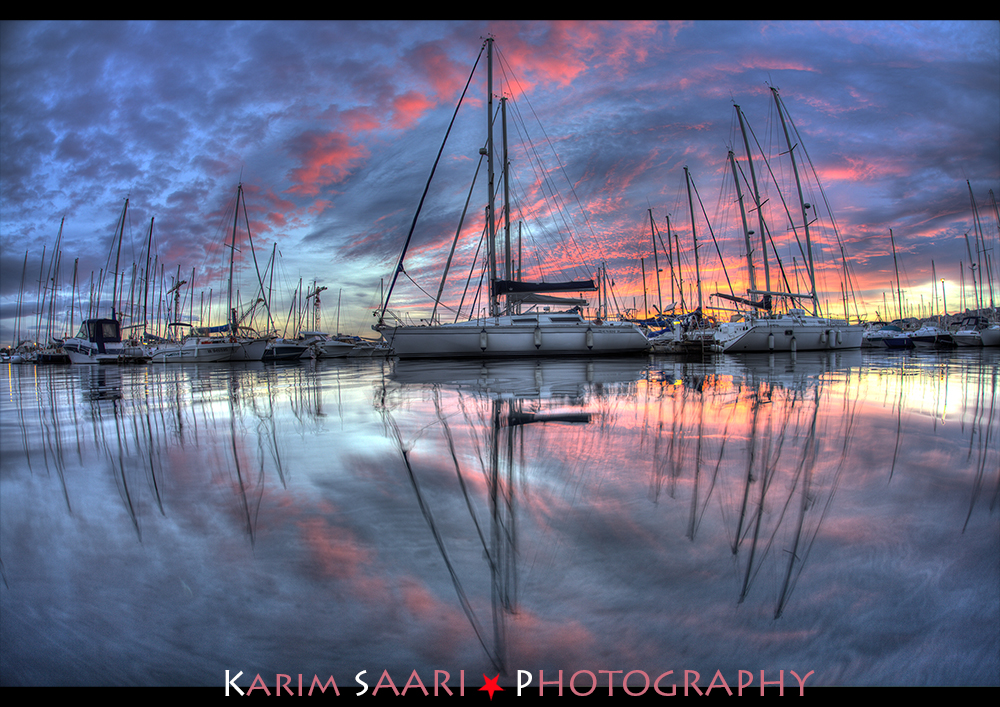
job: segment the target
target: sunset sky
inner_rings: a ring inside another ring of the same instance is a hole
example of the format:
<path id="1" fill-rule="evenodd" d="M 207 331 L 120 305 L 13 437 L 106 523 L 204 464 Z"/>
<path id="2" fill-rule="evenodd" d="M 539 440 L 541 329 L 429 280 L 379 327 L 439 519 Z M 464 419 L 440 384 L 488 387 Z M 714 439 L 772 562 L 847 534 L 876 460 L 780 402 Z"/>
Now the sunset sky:
<path id="1" fill-rule="evenodd" d="M 194 276 L 194 317 L 207 296 L 224 293 L 235 190 L 243 183 L 259 270 L 266 268 L 276 244 L 272 314 L 282 328 L 298 281 L 323 285 L 323 327 L 331 331 L 341 297 L 340 330 L 369 336 L 383 280 L 388 283 L 453 111 L 487 34 L 496 37 L 496 92 L 510 96 L 512 218 L 523 220 L 525 278 L 553 278 L 573 264 L 572 277 L 592 277 L 604 259 L 622 306 L 643 308 L 642 269 L 655 302 L 649 210 L 664 235 L 668 216 L 680 247 L 687 304 L 695 277 L 685 166 L 694 180 L 695 223 L 706 304 L 712 291 L 746 291 L 745 247 L 728 150 L 746 165 L 734 104 L 738 103 L 783 185 L 793 220 L 800 220 L 794 184 L 776 154 L 786 151 L 769 86 L 776 86 L 819 176 L 846 251 L 860 315 L 872 319 L 889 308 L 895 277 L 889 232 L 892 228 L 906 305 L 932 313 L 932 269 L 944 281 L 949 312 L 972 305 L 969 249 L 977 260 L 970 184 L 985 237 L 979 268 L 1000 248 L 994 196 L 1000 193 L 1000 22 L 781 22 L 777 21 L 549 22 L 6 22 L 0 25 L 0 137 L 2 148 L 0 343 L 10 344 L 23 273 L 23 326 L 35 327 L 39 288 L 63 218 L 57 330 L 65 331 L 74 261 L 78 259 L 76 318 L 112 251 L 116 222 L 128 196 L 129 210 L 119 270 L 144 269 L 150 220 L 155 218 L 152 257 L 163 267 L 165 283 Z M 425 317 L 454 236 L 485 135 L 483 58 L 431 186 L 404 268 L 414 282 L 401 278 L 389 307 Z M 842 314 L 840 253 L 820 207 L 813 237 L 825 308 Z M 457 304 L 481 230 L 486 187 L 473 191 L 446 298 Z M 784 217 L 774 214 L 768 224 L 792 290 L 804 291 L 801 253 L 793 249 Z M 539 170 L 545 169 L 568 211 L 557 220 L 540 197 Z M 251 298 L 256 276 L 248 245 L 238 243 L 241 299 Z M 527 137 L 543 161 L 537 166 L 518 148 Z M 821 207 L 824 195 L 812 190 L 805 199 Z M 768 208 L 780 203 L 776 187 L 770 186 Z M 670 300 L 667 273 L 661 279 L 664 304 Z M 754 157 L 760 182 L 766 167 Z"/>

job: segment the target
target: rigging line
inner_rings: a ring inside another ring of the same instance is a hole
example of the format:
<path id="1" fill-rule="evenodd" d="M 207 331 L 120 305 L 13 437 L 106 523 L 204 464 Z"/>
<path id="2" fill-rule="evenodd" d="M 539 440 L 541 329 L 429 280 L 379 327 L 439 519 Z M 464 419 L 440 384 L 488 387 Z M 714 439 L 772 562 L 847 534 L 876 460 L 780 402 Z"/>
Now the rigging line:
<path id="1" fill-rule="evenodd" d="M 470 187 L 459 223 L 456 229 L 456 233 L 447 259 L 438 290 L 437 295 L 434 299 L 434 303 L 429 322 L 433 324 L 438 306 L 443 306 L 447 309 L 452 309 L 444 305 L 440 304 L 445 284 L 451 265 L 467 212 L 478 177 L 479 172 L 482 166 L 484 159 L 484 154 L 481 152 Z"/>
<path id="2" fill-rule="evenodd" d="M 419 291 L 425 295 L 430 299 L 433 299 L 433 295 L 426 290 L 422 287 L 405 271 L 401 272 Z M 442 307 L 451 311 L 455 311 L 454 309 L 442 303 L 437 303 Z"/>
<path id="3" fill-rule="evenodd" d="M 716 248 L 731 294 L 735 297 L 735 293 L 733 289 L 723 257 L 710 222 L 708 218 L 707 213 L 693 178 L 691 176 L 691 183 L 700 205 L 711 236 Z"/>
<path id="4" fill-rule="evenodd" d="M 799 145 L 814 177 L 819 192 L 825 206 L 827 215 L 830 219 L 832 229 L 841 252 L 844 269 L 847 274 L 847 284 L 850 288 L 855 307 L 856 315 L 860 320 L 855 287 L 852 283 L 852 272 L 847 256 L 846 247 L 842 238 L 835 217 L 824 188 L 819 178 L 817 171 L 794 122 L 786 108 L 785 115 L 795 135 Z M 784 108 L 784 102 L 779 94 L 778 98 Z M 856 282 L 856 273 L 853 278 Z"/>
<path id="5" fill-rule="evenodd" d="M 772 168 L 771 163 L 748 121 L 747 127 L 760 153 L 765 166 L 776 188 L 778 198 L 784 210 L 800 252 L 805 261 L 806 255 L 788 206 L 785 200 L 779 181 Z M 768 234 L 771 239 L 776 258 L 778 257 L 777 247 L 773 244 L 773 239 L 768 228 Z M 786 286 L 790 288 L 786 279 Z"/>
<path id="6" fill-rule="evenodd" d="M 788 292 L 792 291 L 789 281 L 768 223 L 769 219 L 763 219 L 762 222 L 767 240 L 771 247 L 783 281 Z M 763 150 L 748 120 L 746 126 L 763 157 Z M 753 192 L 752 186 L 748 180 L 741 164 L 738 163 L 738 168 L 746 186 Z M 762 210 L 764 204 L 771 199 L 758 200 L 758 195 L 754 196 L 754 205 L 757 210 Z M 765 157 L 764 161 L 770 172 L 770 166 Z M 779 199 L 781 199 L 781 192 L 779 188 Z M 765 251 L 764 258 L 768 257 Z M 787 214 L 787 206 L 785 208 Z"/>
<path id="7" fill-rule="evenodd" d="M 526 130 L 526 126 L 516 101 L 508 101 L 516 118 L 513 122 L 514 128 L 521 140 L 527 159 L 527 163 L 534 176 L 534 182 L 539 193 L 539 199 L 548 204 L 549 212 L 545 215 L 549 219 L 560 222 L 565 235 L 557 229 L 555 235 L 567 250 L 575 250 L 577 262 L 586 262 L 582 250 L 572 235 L 577 229 L 564 201 L 548 176 L 541 156 Z M 578 266 L 571 266 L 578 274 L 583 269 Z M 585 276 L 579 275 L 580 280 Z M 528 203 L 526 197 L 523 202 Z"/>
<path id="8" fill-rule="evenodd" d="M 568 249 L 576 248 L 578 259 L 582 261 L 582 252 L 573 235 L 577 230 L 575 223 L 564 200 L 548 175 L 548 171 L 545 166 L 542 157 L 530 137 L 525 133 L 522 139 L 525 144 L 525 149 L 529 164 L 534 172 L 538 191 L 541 199 L 549 205 L 548 217 L 553 220 L 561 222 L 564 234 L 557 230 L 556 234 Z M 519 127 L 515 122 L 515 130 Z"/>
<path id="9" fill-rule="evenodd" d="M 479 256 L 486 238 L 486 231 L 489 225 L 484 223 L 483 228 L 476 250 L 471 261 L 470 268 L 459 304 L 456 314 L 455 320 L 456 324 L 461 313 L 473 274 L 476 270 L 476 265 L 479 259 Z M 477 300 L 477 297 L 474 297 L 471 314 L 474 314 Z M 479 286 L 481 288 L 481 279 Z"/>
<path id="10" fill-rule="evenodd" d="M 599 251 L 602 258 L 607 259 L 600 242 L 597 238 L 586 212 L 572 182 L 566 173 L 565 167 L 560 159 L 553 146 L 552 141 L 547 134 L 544 127 L 539 119 L 525 93 L 522 89 L 521 94 L 524 98 L 530 112 L 542 133 L 545 142 L 549 147 L 558 166 L 559 170 L 565 178 L 571 192 L 579 207 L 584 219 L 585 224 L 590 231 L 594 241 L 597 245 Z M 507 67 L 513 77 L 512 81 L 520 88 L 520 83 L 509 68 L 509 65 L 503 57 L 502 53 L 498 49 L 498 54 L 501 66 L 501 68 Z"/>
<path id="11" fill-rule="evenodd" d="M 430 530 L 444 561 L 463 611 L 466 615 L 482 647 L 495 668 L 503 669 L 503 660 L 491 651 L 485 640 L 483 630 L 478 621 L 469 599 L 463 587 L 457 571 L 451 561 L 444 543 L 443 537 L 437 526 L 430 508 L 425 501 L 407 452 L 403 445 L 401 436 L 395 424 L 391 423 L 398 439 L 402 458 L 417 500 L 418 506 Z"/>
<path id="12" fill-rule="evenodd" d="M 577 274 L 572 277 L 579 279 L 585 279 L 593 276 L 593 270 L 586 268 L 585 263 L 609 259 L 600 240 L 593 233 L 593 228 L 590 229 L 592 236 L 591 242 L 596 246 L 597 258 L 585 255 L 584 251 L 575 235 L 582 230 L 577 224 L 570 207 L 551 178 L 533 141 L 526 135 L 528 154 L 532 156 L 538 166 L 536 179 L 541 197 L 551 204 L 551 219 L 562 223 L 562 232 L 557 230 L 556 235 L 568 253 L 572 254 L 570 260 L 580 265 L 562 266 L 562 271 L 568 270 Z M 577 208 L 583 213 L 586 221 L 586 213 L 577 196 Z M 554 149 L 550 148 L 554 155 Z"/>
<path id="13" fill-rule="evenodd" d="M 426 184 L 415 213 L 407 236 L 401 252 L 389 287 L 382 305 L 382 309 L 379 315 L 379 324 L 383 320 L 388 303 L 398 277 L 399 273 L 403 271 L 402 266 L 404 258 L 415 228 L 417 220 L 428 192 L 431 182 L 456 119 L 459 110 L 470 85 L 486 44 L 484 43 L 481 49 L 457 104 Z"/>
<path id="14" fill-rule="evenodd" d="M 492 571 L 496 571 L 496 562 L 491 554 L 477 516 L 460 466 L 453 436 L 445 415 L 441 408 L 440 391 L 436 386 L 433 390 L 433 397 L 436 413 L 445 435 L 449 451 L 466 505 L 484 551 L 484 554 Z"/>
<path id="15" fill-rule="evenodd" d="M 266 296 L 264 285 L 253 245 L 248 214 L 245 202 L 245 193 L 241 187 L 238 195 L 242 201 L 246 229 L 248 237 L 248 241 L 259 284 L 261 297 L 264 301 L 268 322 L 272 330 L 275 328 L 271 313 L 270 303 Z"/>

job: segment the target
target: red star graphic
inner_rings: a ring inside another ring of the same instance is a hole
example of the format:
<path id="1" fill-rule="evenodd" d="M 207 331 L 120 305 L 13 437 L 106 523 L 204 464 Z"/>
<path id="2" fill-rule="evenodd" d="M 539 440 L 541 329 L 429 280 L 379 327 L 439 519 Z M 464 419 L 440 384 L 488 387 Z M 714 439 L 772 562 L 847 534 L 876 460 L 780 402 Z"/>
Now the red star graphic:
<path id="1" fill-rule="evenodd" d="M 485 683 L 478 691 L 488 691 L 491 701 L 495 691 L 503 691 L 503 688 L 498 685 L 497 682 L 499 678 L 499 673 L 494 679 L 490 679 L 484 674 L 483 676 Z"/>

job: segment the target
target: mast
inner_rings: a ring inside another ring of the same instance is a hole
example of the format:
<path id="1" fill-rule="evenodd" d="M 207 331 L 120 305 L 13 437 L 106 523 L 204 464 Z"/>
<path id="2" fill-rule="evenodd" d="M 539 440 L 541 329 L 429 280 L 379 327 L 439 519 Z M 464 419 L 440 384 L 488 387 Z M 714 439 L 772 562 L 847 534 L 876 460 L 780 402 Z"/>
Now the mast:
<path id="1" fill-rule="evenodd" d="M 662 298 L 660 282 L 656 241 L 656 235 L 655 226 L 653 220 L 652 210 L 650 207 L 648 210 L 651 228 L 651 236 L 653 249 L 654 263 L 654 268 L 656 276 L 658 313 L 662 315 Z"/>
<path id="2" fill-rule="evenodd" d="M 232 236 L 230 264 L 229 265 L 228 298 L 227 303 L 227 319 L 229 324 L 230 336 L 236 336 L 236 327 L 235 314 L 232 305 L 232 286 L 234 270 L 234 259 L 236 248 L 236 235 L 237 231 L 240 199 L 242 192 L 242 184 L 241 181 L 238 185 L 237 197 L 234 212 L 234 224 Z"/>
<path id="3" fill-rule="evenodd" d="M 685 312 L 686 310 L 683 289 L 683 275 L 680 260 L 680 256 L 679 239 L 678 234 L 674 231 L 674 254 L 676 255 L 677 265 L 677 282 L 679 293 L 681 312 Z M 668 220 L 668 241 L 670 236 L 669 223 L 669 217 Z"/>
<path id="4" fill-rule="evenodd" d="M 938 312 L 937 303 L 937 280 L 935 264 L 933 259 L 931 260 L 932 268 L 932 292 L 933 296 L 932 301 L 932 312 Z"/>
<path id="5" fill-rule="evenodd" d="M 41 338 L 41 316 L 43 308 L 44 286 L 45 281 L 44 276 L 46 245 L 43 244 L 43 249 L 38 282 L 38 286 L 36 294 L 36 302 L 34 336 L 33 339 L 36 341 Z"/>
<path id="6" fill-rule="evenodd" d="M 45 305 L 45 298 L 48 297 L 48 314 L 45 339 L 47 343 L 52 335 L 53 319 L 55 303 L 55 295 L 61 256 L 61 239 L 65 217 L 63 217 L 57 237 L 56 244 L 49 262 L 49 268 L 42 291 L 42 300 L 39 312 L 39 332 L 40 330 L 40 321 Z M 47 288 L 50 294 L 46 294 Z"/>
<path id="7" fill-rule="evenodd" d="M 501 95 L 502 133 L 503 167 L 504 197 L 504 204 L 503 208 L 504 214 L 505 246 L 505 262 L 504 277 L 510 280 L 515 280 L 512 270 L 511 235 L 510 230 L 509 172 L 506 108 L 506 97 Z M 511 313 L 510 298 L 506 298 L 505 309 L 507 314 Z"/>
<path id="8" fill-rule="evenodd" d="M 522 266 L 522 236 L 521 229 L 522 223 L 520 220 L 518 223 L 518 260 L 516 280 L 521 282 L 523 273 Z"/>
<path id="9" fill-rule="evenodd" d="M 763 213 L 755 171 L 753 165 L 752 156 L 741 109 L 735 105 L 744 143 L 751 180 L 754 201 L 758 216 L 761 241 L 761 255 L 763 263 L 765 280 L 765 289 L 770 293 L 771 288 L 770 281 L 766 242 L 766 234 Z"/>
<path id="10" fill-rule="evenodd" d="M 898 300 L 899 318 L 901 321 L 903 318 L 903 311 L 902 300 L 896 252 L 892 230 L 890 227 L 890 239 L 892 247 L 894 261 L 894 265 L 896 277 L 897 296 Z"/>
<path id="11" fill-rule="evenodd" d="M 75 300 L 75 296 L 77 281 L 77 274 L 79 258 L 74 259 L 73 277 L 71 295 L 70 318 L 68 336 L 74 336 L 74 328 L 75 320 L 74 316 Z"/>
<path id="12" fill-rule="evenodd" d="M 193 322 L 193 301 L 194 283 L 195 269 L 193 266 L 189 290 L 191 293 L 189 300 L 189 321 Z M 178 272 L 179 274 L 179 267 Z"/>
<path id="13" fill-rule="evenodd" d="M 968 236 L 968 232 L 966 232 L 965 237 L 970 263 L 970 270 L 972 278 L 972 285 L 974 301 L 977 312 L 981 307 L 980 299 L 978 293 L 976 283 L 976 272 L 977 264 L 973 260 Z"/>
<path id="14" fill-rule="evenodd" d="M 494 183 L 495 179 L 493 158 L 494 150 L 493 127 L 493 37 L 488 37 L 486 41 L 487 45 L 487 146 L 488 177 L 487 184 L 488 191 L 487 210 L 487 230 L 490 290 L 489 301 L 489 316 L 493 317 L 498 314 L 498 297 L 492 284 L 497 280 L 494 201 Z"/>
<path id="15" fill-rule="evenodd" d="M 28 251 L 26 250 L 22 269 L 22 273 L 18 292 L 14 330 L 13 348 L 17 348 L 20 343 L 21 319 L 21 315 L 24 291 L 24 285 L 28 255 Z"/>
<path id="16" fill-rule="evenodd" d="M 116 312 L 117 300 L 118 270 L 119 266 L 121 245 L 123 237 L 125 222 L 129 199 L 127 196 L 122 214 L 116 254 L 115 270 L 112 300 L 112 319 L 117 320 Z"/>
<path id="17" fill-rule="evenodd" d="M 694 245 L 694 252 L 698 301 L 698 310 L 702 310 L 702 291 L 700 275 L 700 270 L 698 250 L 698 245 L 695 227 L 695 217 L 693 207 L 693 201 L 691 192 L 690 175 L 687 165 L 684 169 L 686 179 L 687 189 L 691 219 L 692 234 Z"/>
<path id="18" fill-rule="evenodd" d="M 671 234 L 670 217 L 669 212 L 666 216 L 666 228 L 667 232 L 666 245 L 664 249 L 667 256 L 670 269 L 671 296 L 670 301 L 672 304 L 672 311 L 676 310 L 677 297 L 675 290 L 675 275 L 674 268 L 676 262 L 678 273 L 680 269 L 679 250 L 674 250 L 670 238 Z M 662 236 L 661 238 L 661 246 L 663 246 Z M 683 303 L 681 307 L 683 312 Z"/>
<path id="19" fill-rule="evenodd" d="M 645 272 L 644 258 L 640 257 L 640 263 L 642 276 L 643 290 L 643 312 L 645 317 L 649 318 L 648 308 L 647 289 L 646 270 Z"/>
<path id="20" fill-rule="evenodd" d="M 985 299 L 983 291 L 983 278 L 987 280 L 989 287 L 990 307 L 994 308 L 993 278 L 990 266 L 989 257 L 987 252 L 985 235 L 983 232 L 976 202 L 971 187 L 971 183 L 967 179 L 967 184 L 969 191 L 973 214 L 977 246 L 977 266 L 980 270 L 979 299 L 981 306 L 985 303 Z M 983 274 L 982 264 L 978 257 L 981 251 L 986 259 L 985 277 Z"/>
<path id="21" fill-rule="evenodd" d="M 740 185 L 733 151 L 729 150 L 728 156 L 730 161 L 737 192 L 737 198 L 739 204 L 745 238 L 746 255 L 748 271 L 749 292 L 756 290 L 755 273 L 752 258 L 752 250 L 750 242 L 750 238 L 751 232 L 748 227 L 744 205 L 742 191 Z"/>
<path id="22" fill-rule="evenodd" d="M 808 271 L 810 282 L 810 290 L 813 302 L 813 315 L 818 317 L 818 300 L 816 290 L 813 255 L 812 251 L 807 210 L 811 206 L 804 201 L 801 183 L 797 168 L 793 149 L 777 89 L 771 87 L 788 148 L 789 154 L 798 192 L 805 236 L 808 265 Z"/>
<path id="23" fill-rule="evenodd" d="M 143 336 L 147 334 L 148 318 L 149 281 L 150 274 L 151 242 L 155 217 L 151 217 L 147 247 L 147 253 L 145 273 L 143 303 Z"/>

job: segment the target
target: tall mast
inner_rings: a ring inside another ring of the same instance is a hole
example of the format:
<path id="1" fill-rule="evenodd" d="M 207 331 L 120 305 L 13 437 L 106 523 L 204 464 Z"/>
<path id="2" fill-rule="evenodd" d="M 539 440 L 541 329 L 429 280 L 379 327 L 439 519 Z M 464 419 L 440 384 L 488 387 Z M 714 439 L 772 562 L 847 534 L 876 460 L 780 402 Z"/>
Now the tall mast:
<path id="1" fill-rule="evenodd" d="M 113 290 L 112 299 L 112 319 L 117 319 L 115 309 L 117 305 L 117 298 L 118 272 L 120 257 L 120 252 L 129 200 L 129 198 L 126 198 L 121 218 L 120 230 L 118 238 L 118 243 L 117 247 Z"/>
<path id="2" fill-rule="evenodd" d="M 662 298 L 659 273 L 656 239 L 656 235 L 655 226 L 653 220 L 652 210 L 651 207 L 648 211 L 651 228 L 651 235 L 653 250 L 654 262 L 654 266 L 657 288 L 657 309 L 658 313 L 662 314 Z"/>
<path id="3" fill-rule="evenodd" d="M 512 272 L 512 260 L 510 230 L 509 172 L 506 112 L 506 97 L 501 96 L 500 100 L 501 104 L 502 122 L 504 202 L 505 256 L 505 264 L 504 277 L 511 281 L 515 279 Z M 505 306 L 507 315 L 511 313 L 510 298 L 507 297 Z"/>
<path id="4" fill-rule="evenodd" d="M 680 269 L 679 250 L 673 249 L 671 242 L 671 233 L 670 218 L 669 213 L 666 216 L 666 228 L 667 234 L 665 251 L 667 255 L 670 269 L 671 296 L 670 300 L 672 304 L 672 311 L 675 310 L 675 306 L 677 299 L 674 287 L 675 283 L 674 281 L 675 277 L 674 268 L 676 262 L 678 273 L 678 282 Z M 663 244 L 661 237 L 661 246 Z M 681 308 L 683 312 L 683 304 Z"/>
<path id="5" fill-rule="evenodd" d="M 149 286 L 151 251 L 151 242 L 155 217 L 151 217 L 147 247 L 147 253 L 144 285 L 143 308 L 143 335 L 147 333 L 148 319 L 148 308 Z"/>
<path id="6" fill-rule="evenodd" d="M 748 165 L 750 171 L 754 202 L 758 215 L 759 226 L 761 241 L 761 256 L 763 264 L 765 280 L 765 290 L 771 292 L 768 260 L 767 256 L 766 235 L 763 213 L 755 171 L 753 165 L 752 156 L 741 109 L 737 104 L 736 109 L 746 152 Z"/>
<path id="7" fill-rule="evenodd" d="M 805 236 L 808 265 L 808 271 L 810 282 L 810 291 L 813 302 L 813 315 L 818 317 L 818 309 L 819 305 L 816 290 L 813 255 L 811 247 L 807 210 L 811 206 L 804 201 L 801 183 L 797 169 L 793 148 L 777 89 L 771 87 L 772 92 L 788 147 L 789 154 L 798 192 Z"/>
<path id="8" fill-rule="evenodd" d="M 79 258 L 74 259 L 73 277 L 71 295 L 70 319 L 68 335 L 73 336 L 75 332 L 74 331 L 75 317 L 74 319 L 75 295 L 77 280 L 77 274 Z"/>
<path id="9" fill-rule="evenodd" d="M 494 152 L 493 133 L 493 66 L 492 59 L 493 37 L 488 37 L 486 41 L 487 45 L 487 99 L 486 103 L 487 117 L 487 143 L 486 147 L 488 168 L 487 226 L 487 238 L 488 248 L 490 292 L 489 301 L 489 316 L 495 316 L 497 312 L 497 298 L 494 288 L 494 284 L 497 278 L 494 203 L 494 171 L 493 156 Z"/>
<path id="10" fill-rule="evenodd" d="M 691 191 L 690 176 L 689 171 L 687 166 L 684 167 L 689 203 L 689 208 L 691 216 L 691 222 L 692 234 L 694 245 L 694 251 L 696 278 L 698 301 L 698 309 L 701 310 L 702 306 L 702 291 L 700 275 L 700 270 L 698 250 L 698 245 L 695 227 L 695 217 L 693 207 L 693 201 Z"/>
<path id="11" fill-rule="evenodd" d="M 44 301 L 43 302 L 45 282 L 44 275 L 46 248 L 47 246 L 43 245 L 43 249 L 42 258 L 40 264 L 40 268 L 36 298 L 34 337 L 36 341 L 41 338 L 41 317 Z"/>
<path id="12" fill-rule="evenodd" d="M 674 253 L 676 257 L 677 265 L 678 286 L 681 310 L 682 312 L 686 311 L 683 289 L 683 275 L 680 260 L 679 238 L 676 232 L 674 232 Z M 670 235 L 669 224 L 669 217 L 668 220 L 668 240 Z"/>
<path id="13" fill-rule="evenodd" d="M 935 264 L 933 259 L 931 260 L 932 270 L 932 278 L 931 282 L 932 286 L 932 312 L 933 312 L 932 316 L 938 312 L 937 305 L 937 281 Z"/>
<path id="14" fill-rule="evenodd" d="M 985 298 L 983 292 L 983 280 L 985 278 L 989 285 L 990 307 L 994 307 L 993 279 L 986 244 L 985 234 L 983 232 L 976 202 L 971 187 L 971 183 L 967 179 L 967 185 L 969 190 L 972 207 L 977 246 L 977 266 L 980 270 L 979 301 L 985 305 Z M 983 273 L 982 263 L 979 258 L 980 251 L 984 254 L 986 261 L 985 276 Z"/>
<path id="15" fill-rule="evenodd" d="M 897 295 L 898 301 L 899 317 L 901 321 L 903 318 L 903 309 L 899 276 L 898 266 L 892 230 L 890 227 L 890 239 L 892 247 L 894 261 L 894 265 L 896 277 Z"/>
<path id="16" fill-rule="evenodd" d="M 14 330 L 13 348 L 17 348 L 20 343 L 21 319 L 21 314 L 24 290 L 24 284 L 26 273 L 26 268 L 28 256 L 28 252 L 26 249 L 22 270 L 22 275 L 18 292 Z"/>
<path id="17" fill-rule="evenodd" d="M 234 217 L 234 224 L 232 237 L 228 287 L 227 314 L 226 314 L 229 325 L 230 335 L 235 336 L 236 333 L 235 328 L 236 324 L 232 304 L 232 286 L 234 270 L 234 259 L 236 248 L 236 235 L 237 231 L 240 199 L 242 192 L 242 183 L 239 182 Z"/>
<path id="18" fill-rule="evenodd" d="M 973 296 L 976 309 L 979 310 L 981 306 L 976 284 L 976 272 L 977 264 L 973 260 L 968 236 L 968 232 L 966 232 L 965 237 L 970 263 L 970 270 L 972 278 L 972 282 Z"/>
<path id="19" fill-rule="evenodd" d="M 55 295 L 61 252 L 60 247 L 65 217 L 63 217 L 60 226 L 56 241 L 56 244 L 49 262 L 49 268 L 43 285 L 41 303 L 39 310 L 39 332 L 41 328 L 40 321 L 45 305 L 45 300 L 48 296 L 48 317 L 46 327 L 46 342 L 51 337 L 55 302 Z"/>
<path id="20" fill-rule="evenodd" d="M 753 265 L 752 254 L 752 250 L 750 242 L 750 231 L 748 227 L 741 189 L 733 151 L 731 149 L 728 154 L 734 178 L 743 226 L 745 238 L 746 255 L 748 271 L 749 293 L 756 290 L 755 274 Z"/>

